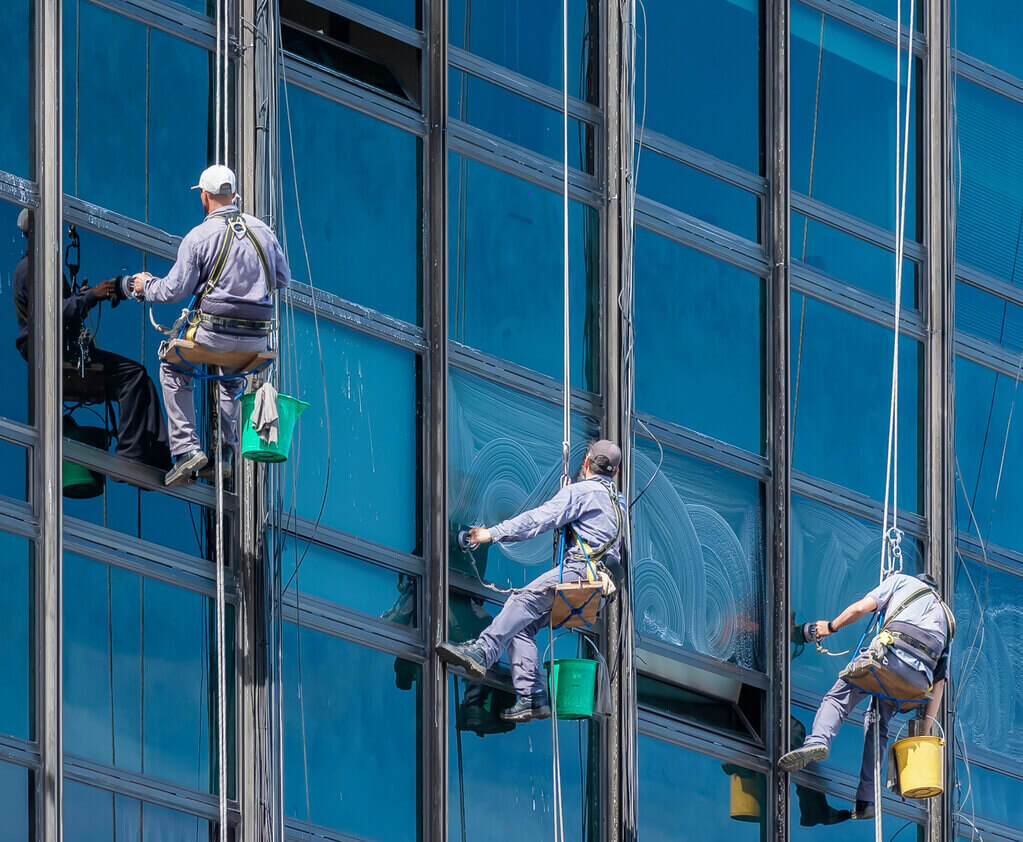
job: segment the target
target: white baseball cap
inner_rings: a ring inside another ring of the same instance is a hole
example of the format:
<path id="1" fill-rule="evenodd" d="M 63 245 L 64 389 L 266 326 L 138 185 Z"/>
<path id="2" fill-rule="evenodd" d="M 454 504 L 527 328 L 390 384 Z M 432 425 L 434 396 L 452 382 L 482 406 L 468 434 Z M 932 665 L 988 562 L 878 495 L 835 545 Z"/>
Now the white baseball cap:
<path id="1" fill-rule="evenodd" d="M 207 168 L 201 173 L 198 184 L 194 185 L 191 189 L 199 189 L 214 195 L 233 195 L 237 192 L 235 173 L 229 168 L 223 165 L 214 165 Z"/>

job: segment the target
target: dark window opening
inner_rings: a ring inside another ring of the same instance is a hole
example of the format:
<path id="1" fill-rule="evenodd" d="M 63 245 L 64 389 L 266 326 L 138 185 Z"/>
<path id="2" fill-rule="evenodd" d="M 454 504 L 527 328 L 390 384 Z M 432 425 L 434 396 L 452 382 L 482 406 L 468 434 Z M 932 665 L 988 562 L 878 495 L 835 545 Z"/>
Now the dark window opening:
<path id="1" fill-rule="evenodd" d="M 764 694 L 762 690 L 743 684 L 736 702 L 717 699 L 640 674 L 637 678 L 637 694 L 639 703 L 695 725 L 729 733 L 739 739 L 762 745 Z"/>

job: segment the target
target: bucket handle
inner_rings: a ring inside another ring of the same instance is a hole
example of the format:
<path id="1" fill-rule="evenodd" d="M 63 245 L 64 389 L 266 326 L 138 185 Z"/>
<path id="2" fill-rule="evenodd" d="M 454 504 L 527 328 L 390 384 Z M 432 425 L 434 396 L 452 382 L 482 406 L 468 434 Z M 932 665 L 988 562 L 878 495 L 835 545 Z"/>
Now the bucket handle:
<path id="1" fill-rule="evenodd" d="M 934 717 L 930 716 L 926 716 L 923 718 L 929 719 L 937 725 L 940 732 L 943 743 L 947 742 L 944 730 L 940 722 Z M 908 719 L 901 726 L 893 742 L 898 742 L 905 728 L 914 720 Z"/>

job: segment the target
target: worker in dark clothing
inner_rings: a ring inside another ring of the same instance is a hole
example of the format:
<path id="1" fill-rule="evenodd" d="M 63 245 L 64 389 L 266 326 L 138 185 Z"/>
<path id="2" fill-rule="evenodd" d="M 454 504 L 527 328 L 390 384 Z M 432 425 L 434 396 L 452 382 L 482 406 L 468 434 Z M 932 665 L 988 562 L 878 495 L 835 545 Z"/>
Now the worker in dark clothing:
<path id="1" fill-rule="evenodd" d="M 613 442 L 602 440 L 590 445 L 582 466 L 583 480 L 564 487 L 550 500 L 540 506 L 490 528 L 475 527 L 469 531 L 469 540 L 474 544 L 523 541 L 556 528 L 567 528 L 562 581 L 575 582 L 586 580 L 589 565 L 598 561 L 618 563 L 626 508 L 624 500 L 612 482 L 621 462 L 621 451 Z M 518 697 L 515 704 L 502 713 L 502 719 L 514 722 L 548 718 L 551 712 L 545 681 L 540 678 L 535 635 L 548 623 L 554 601 L 554 589 L 562 578 L 560 565 L 548 571 L 511 595 L 493 621 L 476 639 L 464 643 L 444 642 L 436 648 L 441 660 L 461 667 L 481 679 L 505 651 L 509 651 L 513 686 Z"/>
<path id="2" fill-rule="evenodd" d="M 89 367 L 100 366 L 104 393 L 96 397 L 100 400 L 109 400 L 118 403 L 118 423 L 116 453 L 120 456 L 165 470 L 170 466 L 171 459 L 158 394 L 144 367 L 136 361 L 96 347 L 90 335 L 83 333 L 84 321 L 90 310 L 105 300 L 114 300 L 116 296 L 116 280 L 106 280 L 93 287 L 83 287 L 75 294 L 65 277 L 63 283 L 63 316 L 64 360 L 78 365 L 84 349 Z M 34 273 L 33 216 L 27 208 L 18 216 L 18 226 L 27 239 L 26 251 L 15 269 L 13 280 L 15 308 L 19 331 L 15 344 L 21 356 L 31 365 L 35 364 L 32 341 Z"/>
<path id="3" fill-rule="evenodd" d="M 290 271 L 276 236 L 262 220 L 240 212 L 236 202 L 236 180 L 233 171 L 217 164 L 204 170 L 196 186 L 207 218 L 182 239 L 174 265 L 166 276 L 159 279 L 146 272 L 133 277 L 132 292 L 137 299 L 153 302 L 176 302 L 194 296 L 185 337 L 213 351 L 239 350 L 266 351 L 273 315 L 273 292 L 290 284 Z M 171 450 L 175 463 L 164 479 L 167 486 L 185 483 L 209 461 L 201 447 L 196 430 L 192 373 L 161 354 L 160 378 L 167 411 Z M 244 377 L 219 380 L 219 407 L 222 435 L 225 444 L 224 477 L 229 478 L 233 469 L 233 450 L 237 443 L 238 398 L 244 386 Z M 212 469 L 200 476 L 212 478 Z M 221 370 L 222 375 L 236 372 Z"/>
<path id="4" fill-rule="evenodd" d="M 850 679 L 840 678 L 823 699 L 816 714 L 811 733 L 800 747 L 780 757 L 779 766 L 785 772 L 797 771 L 810 763 L 828 758 L 831 743 L 844 720 L 855 707 L 870 694 L 851 677 L 859 660 L 869 658 L 883 666 L 882 678 L 890 688 L 897 685 L 913 688 L 907 697 L 911 703 L 926 701 L 924 711 L 925 723 L 933 722 L 942 699 L 948 666 L 949 645 L 955 630 L 954 617 L 937 593 L 935 580 L 925 574 L 918 577 L 895 572 L 861 599 L 851 604 L 832 621 L 820 620 L 811 625 L 811 636 L 820 640 L 878 610 L 884 618 L 878 634 L 842 673 Z M 853 819 L 869 819 L 875 815 L 873 729 L 878 727 L 882 757 L 887 745 L 888 726 L 895 713 L 910 706 L 879 698 L 879 722 L 871 721 L 866 734 Z"/>

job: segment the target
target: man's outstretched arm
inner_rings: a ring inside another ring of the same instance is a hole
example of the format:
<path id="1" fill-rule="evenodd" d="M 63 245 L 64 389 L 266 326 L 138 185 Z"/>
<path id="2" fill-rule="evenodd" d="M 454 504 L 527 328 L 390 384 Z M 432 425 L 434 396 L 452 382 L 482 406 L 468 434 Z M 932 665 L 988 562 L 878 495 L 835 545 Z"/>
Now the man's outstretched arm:
<path id="1" fill-rule="evenodd" d="M 856 622 L 868 614 L 877 610 L 878 604 L 874 597 L 868 595 L 846 607 L 831 624 L 824 620 L 818 620 L 816 624 L 817 639 L 822 639 L 839 630 Z"/>
<path id="2" fill-rule="evenodd" d="M 474 527 L 469 534 L 470 540 L 474 543 L 482 544 L 494 541 L 512 542 L 523 541 L 562 526 L 575 520 L 582 514 L 580 495 L 574 492 L 572 486 L 566 486 L 552 498 L 540 506 L 498 524 L 492 528 Z"/>

